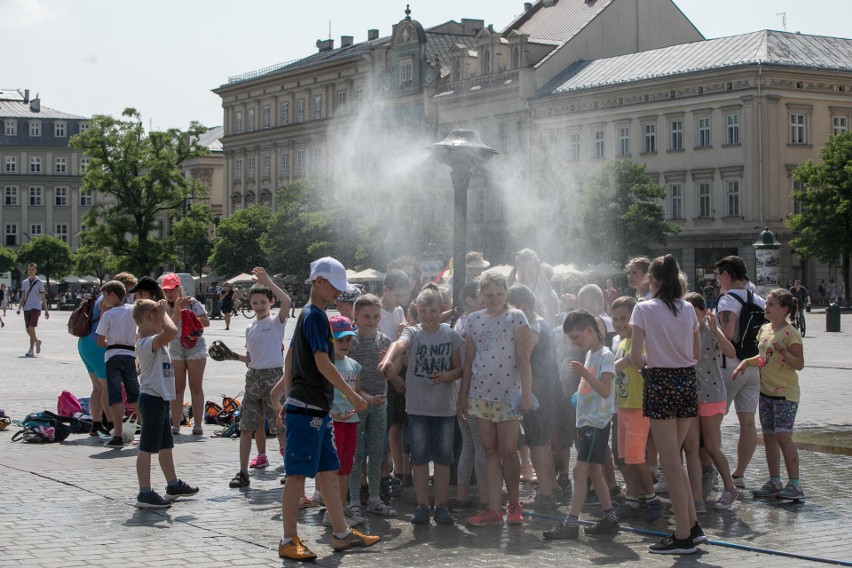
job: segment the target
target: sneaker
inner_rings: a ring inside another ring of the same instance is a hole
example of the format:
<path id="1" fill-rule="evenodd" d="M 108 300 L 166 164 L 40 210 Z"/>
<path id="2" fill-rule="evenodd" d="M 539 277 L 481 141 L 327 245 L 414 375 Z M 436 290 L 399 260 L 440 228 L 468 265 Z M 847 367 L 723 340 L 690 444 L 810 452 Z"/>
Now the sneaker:
<path id="1" fill-rule="evenodd" d="M 316 559 L 318 557 L 313 552 L 302 543 L 298 536 L 294 536 L 292 541 L 285 543 L 282 541 L 279 542 L 279 547 L 278 551 L 280 557 L 300 561 L 311 561 Z"/>
<path id="2" fill-rule="evenodd" d="M 714 508 L 719 510 L 726 509 L 730 508 L 736 499 L 739 494 L 736 488 L 732 489 L 733 490 L 724 489 L 721 494 L 718 500 L 714 504 Z"/>
<path id="3" fill-rule="evenodd" d="M 657 498 L 647 501 L 646 500 L 645 516 L 645 520 L 649 522 L 657 520 L 662 517 L 662 502 Z"/>
<path id="4" fill-rule="evenodd" d="M 516 502 L 507 506 L 507 515 L 506 520 L 507 524 L 512 525 L 522 525 L 524 522 L 523 510 L 522 506 L 520 502 Z"/>
<path id="5" fill-rule="evenodd" d="M 367 512 L 381 516 L 388 517 L 396 517 L 398 513 L 394 508 L 386 504 L 380 500 L 373 502 L 368 502 L 367 508 Z"/>
<path id="6" fill-rule="evenodd" d="M 36 342 L 35 349 L 35 353 L 37 354 L 41 354 L 42 340 L 37 340 Z"/>
<path id="7" fill-rule="evenodd" d="M 446 505 L 441 504 L 436 506 L 434 512 L 433 517 L 436 524 L 441 525 L 451 525 L 455 524 L 455 519 L 449 511 Z"/>
<path id="8" fill-rule="evenodd" d="M 690 538 L 693 545 L 698 545 L 706 543 L 708 539 L 700 526 L 697 520 L 691 529 L 690 534 Z"/>
<path id="9" fill-rule="evenodd" d="M 250 485 L 250 480 L 248 475 L 246 472 L 240 471 L 235 475 L 229 483 L 229 488 L 239 488 L 246 487 Z"/>
<path id="10" fill-rule="evenodd" d="M 611 537 L 618 533 L 620 527 L 617 520 L 613 520 L 603 517 L 591 526 L 584 526 L 584 533 L 586 536 L 597 537 Z"/>
<path id="11" fill-rule="evenodd" d="M 658 482 L 653 485 L 654 489 L 656 493 L 668 493 L 668 487 L 666 479 L 661 470 L 658 474 Z"/>
<path id="12" fill-rule="evenodd" d="M 777 499 L 778 498 L 789 500 L 798 501 L 804 500 L 805 496 L 801 488 L 788 482 L 788 484 L 780 491 L 776 495 Z"/>
<path id="13" fill-rule="evenodd" d="M 344 508 L 344 517 L 345 521 L 350 527 L 357 526 L 366 521 L 363 517 L 352 517 L 347 514 Z M 322 519 L 321 524 L 326 527 L 332 527 L 333 525 L 328 510 L 326 510 L 324 514 Z"/>
<path id="14" fill-rule="evenodd" d="M 124 442 L 121 437 L 113 436 L 111 439 L 103 444 L 105 447 L 116 448 L 120 448 L 124 446 Z"/>
<path id="15" fill-rule="evenodd" d="M 173 435 L 179 435 L 180 433 L 180 426 L 178 425 L 172 425 L 171 429 Z"/>
<path id="16" fill-rule="evenodd" d="M 610 494 L 612 504 L 621 504 L 625 502 L 625 497 L 619 485 L 617 485 L 610 490 Z"/>
<path id="17" fill-rule="evenodd" d="M 714 482 L 716 478 L 716 468 L 712 466 L 708 469 L 702 472 L 702 496 L 704 500 L 708 499 L 712 492 L 714 487 Z"/>
<path id="18" fill-rule="evenodd" d="M 567 520 L 563 520 L 552 528 L 545 530 L 542 534 L 545 539 L 550 540 L 576 540 L 579 535 L 579 527 L 576 523 L 570 524 Z"/>
<path id="19" fill-rule="evenodd" d="M 344 513 L 347 518 L 351 519 L 350 526 L 356 526 L 363 523 L 366 520 L 364 516 L 360 505 L 349 505 L 344 508 Z"/>
<path id="20" fill-rule="evenodd" d="M 616 515 L 619 520 L 632 520 L 639 519 L 642 514 L 641 508 L 638 505 L 634 506 L 628 502 L 625 502 L 614 509 Z"/>
<path id="21" fill-rule="evenodd" d="M 502 513 L 495 512 L 492 508 L 487 508 L 482 512 L 467 519 L 466 523 L 472 526 L 503 526 L 503 517 Z"/>
<path id="22" fill-rule="evenodd" d="M 693 554 L 698 551 L 697 547 L 688 539 L 677 539 L 672 535 L 665 538 L 659 543 L 649 546 L 648 551 L 655 554 L 683 555 L 688 554 Z"/>
<path id="23" fill-rule="evenodd" d="M 168 485 L 166 488 L 165 500 L 171 502 L 176 500 L 181 497 L 193 496 L 199 492 L 199 488 L 191 485 L 181 480 L 178 480 L 178 484 L 173 487 Z"/>
<path id="24" fill-rule="evenodd" d="M 530 499 L 522 503 L 523 507 L 531 508 L 537 511 L 552 511 L 558 509 L 559 505 L 554 495 L 543 495 L 537 493 L 533 499 Z"/>
<path id="25" fill-rule="evenodd" d="M 269 462 L 265 454 L 257 454 L 251 461 L 249 465 L 250 468 L 265 468 L 269 466 Z"/>
<path id="26" fill-rule="evenodd" d="M 380 536 L 376 536 L 366 535 L 350 528 L 350 534 L 343 538 L 332 537 L 332 546 L 333 550 L 339 552 L 358 547 L 370 547 L 382 540 Z"/>
<path id="27" fill-rule="evenodd" d="M 732 476 L 733 480 L 733 482 L 736 488 L 745 488 L 745 476 Z"/>
<path id="28" fill-rule="evenodd" d="M 33 358 L 34 356 L 33 352 L 34 351 L 30 350 L 25 353 L 25 357 L 29 358 Z"/>
<path id="29" fill-rule="evenodd" d="M 171 503 L 163 498 L 152 490 L 151 492 L 145 493 L 140 492 L 137 497 L 136 507 L 140 509 L 162 509 L 170 507 Z"/>
<path id="30" fill-rule="evenodd" d="M 419 525 L 428 525 L 430 521 L 430 513 L 428 505 L 418 505 L 413 515 L 409 519 L 412 524 Z"/>
<path id="31" fill-rule="evenodd" d="M 783 484 L 779 481 L 768 480 L 760 489 L 751 490 L 754 498 L 763 498 L 774 497 L 784 489 Z"/>

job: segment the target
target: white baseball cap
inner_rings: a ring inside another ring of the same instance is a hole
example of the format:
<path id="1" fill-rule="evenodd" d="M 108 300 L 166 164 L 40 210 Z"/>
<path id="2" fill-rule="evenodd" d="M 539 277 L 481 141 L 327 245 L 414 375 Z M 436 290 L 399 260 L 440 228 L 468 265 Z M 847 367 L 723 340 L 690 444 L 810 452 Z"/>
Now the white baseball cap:
<path id="1" fill-rule="evenodd" d="M 310 281 L 315 281 L 317 277 L 322 277 L 330 282 L 334 288 L 340 292 L 350 292 L 356 289 L 347 281 L 345 267 L 337 260 L 331 257 L 323 257 L 311 263 Z"/>

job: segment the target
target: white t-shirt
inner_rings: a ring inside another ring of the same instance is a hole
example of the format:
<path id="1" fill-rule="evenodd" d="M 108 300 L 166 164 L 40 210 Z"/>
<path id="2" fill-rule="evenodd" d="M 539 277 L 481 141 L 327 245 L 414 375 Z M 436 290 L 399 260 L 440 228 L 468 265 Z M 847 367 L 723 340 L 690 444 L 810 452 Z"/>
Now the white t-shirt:
<path id="1" fill-rule="evenodd" d="M 612 375 L 610 382 L 610 395 L 605 398 L 599 395 L 585 379 L 581 379 L 577 390 L 576 423 L 577 428 L 588 426 L 600 429 L 605 428 L 612 418 L 615 398 L 615 387 L 614 383 L 615 369 L 614 355 L 606 346 L 602 346 L 597 352 L 588 351 L 584 366 L 592 371 L 596 379 L 600 379 L 606 372 Z"/>
<path id="2" fill-rule="evenodd" d="M 400 324 L 406 321 L 405 312 L 401 306 L 397 306 L 392 312 L 385 310 L 382 306 L 381 311 L 381 318 L 377 330 L 391 339 L 391 341 L 396 341 L 399 336 L 398 329 Z"/>
<path id="3" fill-rule="evenodd" d="M 133 306 L 128 304 L 122 304 L 102 313 L 97 328 L 97 335 L 107 337 L 108 346 L 117 344 L 133 346 L 136 340 L 137 327 L 132 315 Z M 117 355 L 135 356 L 135 352 L 127 349 L 108 349 L 105 354 L 105 361 Z"/>
<path id="4" fill-rule="evenodd" d="M 698 362 L 694 357 L 695 334 L 699 325 L 693 307 L 682 300 L 676 300 L 677 316 L 661 299 L 654 298 L 637 304 L 631 316 L 630 325 L 643 330 L 645 334 L 645 357 L 647 368 L 681 368 L 692 367 Z"/>
<path id="5" fill-rule="evenodd" d="M 471 337 L 476 350 L 472 364 L 472 377 L 470 385 L 469 398 L 510 404 L 521 395 L 520 373 L 517 365 L 515 335 L 521 327 L 530 327 L 523 311 L 510 308 L 495 316 L 489 316 L 484 309 L 470 314 L 465 325 L 465 337 Z"/>
<path id="6" fill-rule="evenodd" d="M 152 351 L 154 336 L 148 336 L 139 339 L 136 343 L 137 368 L 140 384 L 140 393 L 156 396 L 164 400 L 170 401 L 176 399 L 174 373 L 169 355 L 165 346 Z"/>
<path id="7" fill-rule="evenodd" d="M 42 310 L 42 301 L 41 294 L 46 292 L 44 282 L 37 278 L 33 279 L 32 282 L 29 278 L 25 278 L 21 284 L 21 288 L 22 294 L 26 294 L 24 305 L 21 307 L 22 311 L 35 310 Z"/>
<path id="8" fill-rule="evenodd" d="M 742 310 L 742 304 L 735 299 L 730 297 L 728 294 L 732 293 L 741 298 L 744 303 L 747 299 L 748 289 L 733 289 L 719 296 L 717 306 L 717 319 L 722 312 L 732 312 L 735 324 L 734 334 L 732 338 L 732 342 L 738 341 L 740 336 L 739 323 L 739 317 Z M 765 308 L 765 300 L 752 291 L 753 302 L 761 308 Z M 732 358 L 726 357 L 726 366 L 731 366 L 736 367 L 740 360 L 736 357 Z"/>
<path id="9" fill-rule="evenodd" d="M 267 369 L 283 367 L 283 352 L 282 348 L 285 334 L 286 318 L 282 323 L 276 313 L 260 320 L 254 320 L 246 330 L 246 340 L 245 347 L 250 356 L 249 369 Z"/>

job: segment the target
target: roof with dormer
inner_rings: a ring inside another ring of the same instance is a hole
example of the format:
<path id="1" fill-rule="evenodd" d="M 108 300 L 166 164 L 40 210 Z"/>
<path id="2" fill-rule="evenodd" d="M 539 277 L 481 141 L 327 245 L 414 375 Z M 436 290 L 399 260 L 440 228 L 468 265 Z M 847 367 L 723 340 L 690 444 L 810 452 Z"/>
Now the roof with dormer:
<path id="1" fill-rule="evenodd" d="M 36 107 L 30 104 L 33 101 L 25 102 L 25 96 L 18 89 L 0 89 L 0 118 L 52 119 L 82 120 L 86 120 L 87 117 L 67 113 L 50 108 L 40 104 Z M 34 108 L 38 108 L 37 112 Z"/>
<path id="2" fill-rule="evenodd" d="M 615 0 L 539 0 L 528 10 L 519 16 L 503 30 L 502 35 L 506 36 L 513 31 L 538 39 L 565 42 L 573 38 L 607 7 Z"/>

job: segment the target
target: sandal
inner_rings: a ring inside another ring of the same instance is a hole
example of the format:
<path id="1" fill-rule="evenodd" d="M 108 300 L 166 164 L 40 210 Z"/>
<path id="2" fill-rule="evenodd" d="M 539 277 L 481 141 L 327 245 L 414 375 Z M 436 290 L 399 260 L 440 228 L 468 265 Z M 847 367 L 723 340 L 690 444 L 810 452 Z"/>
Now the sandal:
<path id="1" fill-rule="evenodd" d="M 315 502 L 310 498 L 306 496 L 302 496 L 304 497 L 300 497 L 299 504 L 299 508 L 302 509 L 313 508 L 319 506 L 319 504 Z"/>
<path id="2" fill-rule="evenodd" d="M 388 505 L 381 501 L 373 503 L 368 503 L 367 508 L 367 512 L 386 517 L 397 517 L 397 511 L 392 507 Z"/>
<path id="3" fill-rule="evenodd" d="M 247 473 L 240 471 L 235 475 L 229 483 L 229 488 L 239 488 L 246 487 L 250 485 L 250 480 Z"/>
<path id="4" fill-rule="evenodd" d="M 200 425 L 195 425 L 192 429 L 192 435 L 194 435 L 198 436 L 203 435 L 203 427 Z"/>

